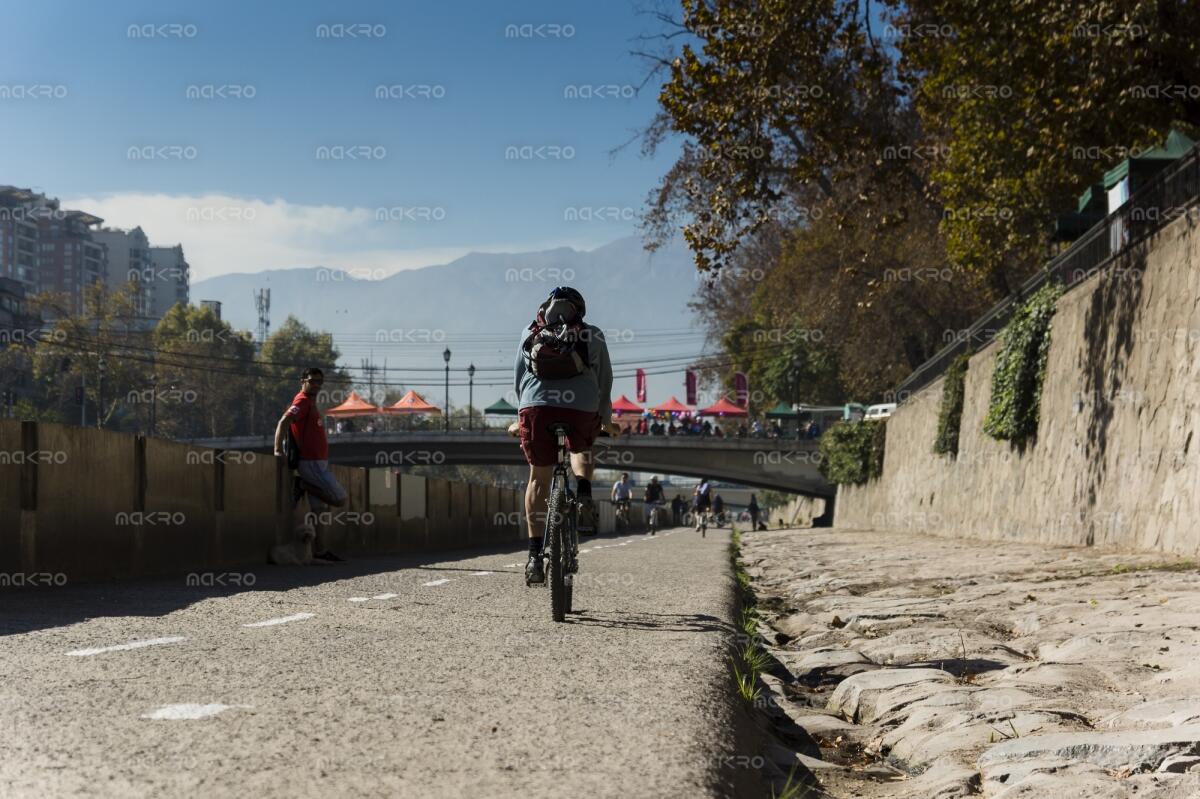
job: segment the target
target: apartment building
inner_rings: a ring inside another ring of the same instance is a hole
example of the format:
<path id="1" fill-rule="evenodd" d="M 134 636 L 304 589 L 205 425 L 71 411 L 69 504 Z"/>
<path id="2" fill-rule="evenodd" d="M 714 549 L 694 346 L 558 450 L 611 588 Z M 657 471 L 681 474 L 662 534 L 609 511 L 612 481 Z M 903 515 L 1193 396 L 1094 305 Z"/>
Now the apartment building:
<path id="1" fill-rule="evenodd" d="M 148 238 L 140 226 L 129 230 L 102 228 L 94 232 L 94 240 L 106 247 L 108 264 L 106 282 L 109 291 L 119 291 L 127 282 L 136 285 L 136 313 L 150 326 L 156 320 L 153 314 L 156 283 Z"/>
<path id="2" fill-rule="evenodd" d="M 153 271 L 153 302 L 150 315 L 160 320 L 175 304 L 187 305 L 189 301 L 189 265 L 185 259 L 182 245 L 149 247 Z"/>
<path id="3" fill-rule="evenodd" d="M 30 190 L 5 185 L 0 187 L 0 278 L 6 278 L 16 281 L 26 293 L 38 292 L 38 246 L 39 230 L 38 217 L 46 213 L 46 197 Z"/>
<path id="4" fill-rule="evenodd" d="M 43 215 L 38 219 L 39 229 L 39 281 L 39 291 L 59 293 L 66 298 L 71 313 L 84 312 L 85 289 L 92 284 L 105 282 L 107 278 L 107 256 L 104 244 L 94 240 L 95 229 L 104 221 L 98 217 L 78 210 L 58 212 Z"/>

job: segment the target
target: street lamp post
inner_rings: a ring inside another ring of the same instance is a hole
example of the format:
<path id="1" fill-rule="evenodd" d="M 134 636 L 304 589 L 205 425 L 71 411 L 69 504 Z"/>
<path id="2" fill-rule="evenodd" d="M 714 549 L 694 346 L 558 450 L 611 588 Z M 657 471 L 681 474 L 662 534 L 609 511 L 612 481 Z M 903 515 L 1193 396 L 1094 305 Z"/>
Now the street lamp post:
<path id="1" fill-rule="evenodd" d="M 472 362 L 468 367 L 467 371 L 469 379 L 469 391 L 468 414 L 468 430 L 473 432 L 473 377 L 475 373 L 475 368 Z"/>
<path id="2" fill-rule="evenodd" d="M 798 441 L 801 437 L 801 415 L 799 411 L 800 403 L 799 395 L 800 393 L 800 371 L 803 364 L 802 360 L 799 356 L 795 356 L 792 361 L 794 381 L 794 397 L 796 412 L 796 436 Z"/>
<path id="3" fill-rule="evenodd" d="M 444 429 L 447 433 L 449 429 L 450 400 L 449 402 L 449 364 L 451 357 L 451 352 L 447 346 L 443 353 L 443 357 L 445 365 L 445 400 L 444 423 Z"/>

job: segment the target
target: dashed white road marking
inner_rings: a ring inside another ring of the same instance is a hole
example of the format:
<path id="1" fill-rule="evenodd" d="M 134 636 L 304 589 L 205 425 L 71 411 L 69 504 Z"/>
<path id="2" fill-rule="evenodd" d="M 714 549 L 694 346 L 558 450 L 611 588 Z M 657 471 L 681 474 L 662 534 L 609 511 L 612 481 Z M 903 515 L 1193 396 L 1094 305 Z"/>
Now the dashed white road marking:
<path id="1" fill-rule="evenodd" d="M 493 574 L 493 572 L 489 571 L 477 571 L 470 574 L 470 576 L 481 576 Z"/>
<path id="2" fill-rule="evenodd" d="M 395 598 L 399 595 L 395 593 L 384 593 L 371 597 L 371 599 L 378 600 L 386 600 Z"/>
<path id="3" fill-rule="evenodd" d="M 251 709 L 252 705 L 227 705 L 218 703 L 206 704 L 185 703 L 168 705 L 161 707 L 149 714 L 144 714 L 142 718 L 158 720 L 189 720 L 207 718 L 218 714 L 228 709 L 239 708 Z"/>
<path id="4" fill-rule="evenodd" d="M 448 579 L 440 579 L 424 583 L 424 586 L 429 587 L 437 586 L 445 584 L 451 581 Z"/>
<path id="5" fill-rule="evenodd" d="M 313 613 L 299 613 L 289 616 L 270 619 L 258 622 L 243 624 L 243 627 L 251 628 L 273 626 L 312 618 L 316 615 Z"/>
<path id="6" fill-rule="evenodd" d="M 348 599 L 349 602 L 360 603 L 369 601 L 369 597 L 352 597 Z"/>
<path id="7" fill-rule="evenodd" d="M 187 639 L 182 636 L 173 636 L 149 639 L 105 647 L 89 648 L 71 651 L 65 654 L 71 656 L 91 656 L 108 652 L 129 650 L 152 646 L 176 643 Z"/>

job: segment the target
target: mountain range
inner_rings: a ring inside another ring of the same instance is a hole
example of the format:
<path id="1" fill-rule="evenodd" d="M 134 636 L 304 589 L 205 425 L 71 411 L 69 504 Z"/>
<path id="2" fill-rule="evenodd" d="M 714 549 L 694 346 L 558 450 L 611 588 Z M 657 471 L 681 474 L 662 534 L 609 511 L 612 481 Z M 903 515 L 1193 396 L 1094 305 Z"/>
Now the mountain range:
<path id="1" fill-rule="evenodd" d="M 255 331 L 258 322 L 253 293 L 260 288 L 271 289 L 270 321 L 276 328 L 290 313 L 312 328 L 331 332 L 346 364 L 357 367 L 366 357 L 379 367 L 387 359 L 389 368 L 442 369 L 442 348 L 454 350 L 452 368 L 464 368 L 469 360 L 481 371 L 475 386 L 507 385 L 517 340 L 538 306 L 554 286 L 572 285 L 582 292 L 588 304 L 587 320 L 606 330 L 614 362 L 700 352 L 704 339 L 688 306 L 699 283 L 691 255 L 678 239 L 652 254 L 645 250 L 639 237 L 626 237 L 585 252 L 568 247 L 526 253 L 470 253 L 447 264 L 410 269 L 383 276 L 319 267 L 302 267 L 217 276 L 191 285 L 191 301 L 216 300 L 222 303 L 222 317 L 236 328 Z M 441 386 L 442 374 L 405 379 L 405 386 Z M 632 381 L 618 381 L 617 393 L 632 391 Z M 652 394 L 678 393 L 682 387 L 682 375 L 678 386 Z"/>

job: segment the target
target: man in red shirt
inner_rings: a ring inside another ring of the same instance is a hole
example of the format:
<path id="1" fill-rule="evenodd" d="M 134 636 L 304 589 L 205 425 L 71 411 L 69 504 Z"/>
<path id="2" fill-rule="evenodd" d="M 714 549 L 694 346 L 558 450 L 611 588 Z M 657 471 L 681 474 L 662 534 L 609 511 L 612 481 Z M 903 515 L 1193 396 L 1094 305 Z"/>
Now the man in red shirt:
<path id="1" fill-rule="evenodd" d="M 343 560 L 321 545 L 319 515 L 327 506 L 344 507 L 349 496 L 328 468 L 328 441 L 315 400 L 324 380 L 323 370 L 310 366 L 302 375 L 301 388 L 277 424 L 274 449 L 276 456 L 283 456 L 283 441 L 288 431 L 297 442 L 299 454 L 298 473 L 294 486 L 293 503 L 298 502 L 304 494 L 308 495 L 310 510 L 314 516 L 314 527 L 317 532 L 317 552 L 314 558 L 330 561 Z"/>

